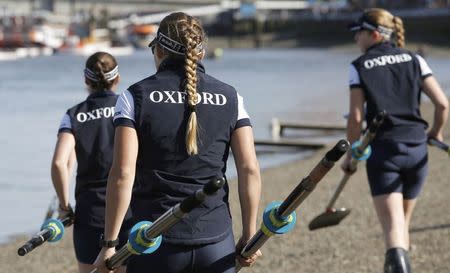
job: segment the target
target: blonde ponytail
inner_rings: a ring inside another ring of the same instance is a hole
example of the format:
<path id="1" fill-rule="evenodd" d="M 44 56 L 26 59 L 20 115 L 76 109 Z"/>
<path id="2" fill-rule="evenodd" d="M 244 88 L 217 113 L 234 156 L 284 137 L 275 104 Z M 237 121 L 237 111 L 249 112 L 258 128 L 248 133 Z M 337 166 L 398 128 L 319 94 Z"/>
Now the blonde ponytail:
<path id="1" fill-rule="evenodd" d="M 189 47 L 189 44 L 186 50 L 185 66 L 186 74 L 186 85 L 187 101 L 190 112 L 190 114 L 186 130 L 186 148 L 189 155 L 194 155 L 198 153 L 197 137 L 198 137 L 197 127 L 198 127 L 196 108 L 197 100 L 197 74 L 196 76 L 197 63 L 195 51 L 195 47 Z"/>
<path id="2" fill-rule="evenodd" d="M 201 42 L 200 37 L 196 33 L 192 24 L 192 20 L 188 20 L 188 23 L 186 31 L 186 50 L 185 61 L 186 81 L 186 85 L 187 101 L 190 112 L 190 114 L 186 130 L 186 148 L 189 155 L 194 155 L 198 153 L 198 147 L 197 143 L 198 135 L 198 126 L 196 109 L 197 99 L 197 63 L 199 59 L 199 54 L 198 49 Z"/>
<path id="3" fill-rule="evenodd" d="M 178 58 L 182 55 L 184 55 L 186 79 L 184 88 L 186 92 L 186 100 L 189 111 L 189 117 L 186 129 L 186 148 L 188 155 L 193 155 L 198 154 L 198 138 L 199 126 L 197 116 L 197 105 L 198 101 L 197 86 L 197 64 L 203 53 L 203 46 L 207 37 L 199 20 L 182 12 L 175 12 L 165 17 L 160 24 L 159 31 L 176 43 L 180 43 L 184 47 L 184 51 L 169 50 L 165 53 L 170 57 Z"/>
<path id="4" fill-rule="evenodd" d="M 402 48 L 405 47 L 405 33 L 403 25 L 403 21 L 399 17 L 395 16 L 393 17 L 394 27 L 395 32 L 396 44 L 397 46 Z"/>
<path id="5" fill-rule="evenodd" d="M 365 16 L 369 18 L 378 25 L 389 29 L 393 31 L 395 36 L 395 42 L 397 46 L 403 48 L 405 45 L 405 32 L 402 19 L 399 17 L 393 15 L 388 11 L 384 9 L 378 8 L 372 8 L 364 11 Z M 384 39 L 389 41 L 389 37 Z"/>

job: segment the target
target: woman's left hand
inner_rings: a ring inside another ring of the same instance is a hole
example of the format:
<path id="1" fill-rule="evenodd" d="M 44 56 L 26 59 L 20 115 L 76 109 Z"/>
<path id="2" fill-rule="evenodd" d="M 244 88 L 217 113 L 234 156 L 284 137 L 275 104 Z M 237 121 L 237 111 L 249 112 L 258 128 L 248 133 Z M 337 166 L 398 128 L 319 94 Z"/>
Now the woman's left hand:
<path id="1" fill-rule="evenodd" d="M 242 237 L 241 237 L 238 242 L 236 246 L 236 258 L 239 263 L 242 267 L 248 267 L 253 265 L 256 261 L 258 257 L 262 256 L 262 252 L 259 250 L 254 254 L 246 258 L 241 255 L 242 250 L 245 246 L 249 240 Z"/>
<path id="2" fill-rule="evenodd" d="M 97 269 L 97 273 L 110 273 L 115 272 L 110 270 L 106 267 L 106 260 L 112 256 L 116 252 L 115 248 L 104 248 L 106 247 L 102 248 L 95 261 L 94 264 L 95 265 Z"/>
<path id="3" fill-rule="evenodd" d="M 345 157 L 345 159 L 341 165 L 341 169 L 346 173 L 344 174 L 350 175 L 354 174 L 356 172 L 357 168 L 356 166 L 352 166 L 351 162 L 352 160 L 352 158 L 350 157 Z"/>
<path id="4" fill-rule="evenodd" d="M 69 204 L 65 206 L 61 206 L 61 204 L 58 209 L 58 217 L 59 219 L 63 219 L 69 217 L 70 217 L 71 221 L 71 224 L 73 224 L 74 220 L 74 212 L 70 204 Z"/>
<path id="5" fill-rule="evenodd" d="M 443 134 L 439 132 L 436 132 L 432 130 L 430 130 L 427 135 L 428 137 L 428 139 L 433 138 L 439 141 L 443 141 Z"/>

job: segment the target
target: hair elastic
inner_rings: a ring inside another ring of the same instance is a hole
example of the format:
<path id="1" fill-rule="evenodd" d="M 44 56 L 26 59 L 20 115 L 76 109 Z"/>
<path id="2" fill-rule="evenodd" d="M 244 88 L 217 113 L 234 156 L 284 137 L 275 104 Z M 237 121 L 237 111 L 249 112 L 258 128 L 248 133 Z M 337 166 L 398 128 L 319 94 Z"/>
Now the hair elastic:
<path id="1" fill-rule="evenodd" d="M 189 107 L 190 112 L 196 112 L 197 108 L 196 104 L 194 105 L 188 104 L 188 109 Z"/>

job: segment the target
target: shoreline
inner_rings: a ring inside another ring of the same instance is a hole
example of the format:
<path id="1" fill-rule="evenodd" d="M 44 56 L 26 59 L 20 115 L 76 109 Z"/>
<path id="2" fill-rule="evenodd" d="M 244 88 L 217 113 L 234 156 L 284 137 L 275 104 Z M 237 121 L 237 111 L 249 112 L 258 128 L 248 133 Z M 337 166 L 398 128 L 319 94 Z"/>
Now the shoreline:
<path id="1" fill-rule="evenodd" d="M 323 212 L 342 175 L 339 161 L 298 209 L 296 227 L 288 234 L 272 237 L 262 248 L 263 255 L 255 266 L 244 270 L 250 273 L 273 272 L 298 272 L 302 273 L 321 272 L 368 272 L 373 273 L 382 271 L 384 256 L 382 233 L 370 198 L 364 164 L 360 164 L 358 172 L 353 175 L 335 206 L 350 208 L 353 212 L 337 226 L 318 230 L 313 232 L 308 230 L 307 225 L 314 217 Z M 450 204 L 448 197 L 448 178 L 450 174 L 450 160 L 447 154 L 434 147 L 429 147 L 429 175 L 418 201 L 411 227 L 412 250 L 410 255 L 414 272 L 450 273 L 450 251 L 450 216 L 446 209 Z M 28 239 L 25 235 L 13 237 L 14 241 L 0 245 L 0 264 L 0 272 L 30 272 L 31 268 L 34 273 L 76 272 L 75 256 L 72 247 L 72 228 L 68 228 L 65 236 L 60 242 L 53 244 L 45 244 L 23 258 L 17 255 L 17 248 Z M 309 157 L 262 170 L 263 185 L 258 225 L 261 221 L 261 215 L 266 205 L 275 200 L 283 200 L 290 192 L 312 169 L 332 145 L 320 150 Z M 233 229 L 237 241 L 240 234 L 240 215 L 238 201 L 236 179 L 230 179 L 230 206 L 233 219 Z M 422 116 L 430 122 L 434 111 L 429 103 L 422 103 Z M 450 128 L 446 127 L 444 135 L 446 142 L 450 142 Z"/>
<path id="2" fill-rule="evenodd" d="M 273 39 L 273 34 L 265 34 L 261 39 L 261 47 L 254 47 L 254 40 L 253 36 L 249 35 L 235 38 L 231 44 L 228 37 L 221 37 L 219 36 L 209 37 L 207 43 L 207 49 L 214 50 L 215 48 L 230 49 L 263 49 L 274 48 L 297 49 L 326 49 L 338 52 L 352 53 L 359 52 L 359 49 L 353 41 L 353 36 L 349 35 L 347 42 L 332 43 L 325 43 L 325 40 L 309 41 L 302 41 L 296 38 L 292 38 L 280 40 Z M 405 48 L 416 53 L 419 49 L 423 50 L 426 56 L 440 58 L 438 57 L 450 58 L 450 43 L 447 47 L 441 44 L 435 44 L 427 42 L 420 43 L 415 41 L 410 43 L 407 38 Z"/>

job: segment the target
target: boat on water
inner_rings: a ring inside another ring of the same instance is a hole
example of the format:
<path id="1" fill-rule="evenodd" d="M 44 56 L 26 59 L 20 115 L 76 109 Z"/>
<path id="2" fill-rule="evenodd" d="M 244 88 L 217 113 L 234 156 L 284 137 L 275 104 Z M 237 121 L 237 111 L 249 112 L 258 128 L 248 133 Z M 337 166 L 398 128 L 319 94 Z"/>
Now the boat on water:
<path id="1" fill-rule="evenodd" d="M 89 36 L 82 38 L 76 35 L 69 35 L 66 40 L 64 44 L 56 51 L 60 54 L 73 54 L 77 55 L 88 56 L 96 52 L 101 51 L 107 52 L 115 56 L 131 55 L 134 51 L 134 47 L 130 44 L 122 41 L 118 39 L 111 39 L 111 35 L 109 29 L 102 29 L 94 29 L 89 32 Z"/>
<path id="2" fill-rule="evenodd" d="M 149 42 L 153 40 L 157 34 L 158 26 L 157 24 L 140 24 L 138 25 L 132 25 L 128 26 L 127 30 L 128 34 L 128 40 L 132 43 L 134 47 L 139 48 L 147 48 Z"/>
<path id="3" fill-rule="evenodd" d="M 87 56 L 99 51 L 109 52 L 115 56 L 131 55 L 134 51 L 133 45 L 113 33 L 110 29 L 93 27 L 90 24 L 63 22 L 55 20 L 50 20 L 51 16 L 38 14 L 30 17 L 20 16 L 13 15 L 3 20 L 0 26 L 0 61 L 7 60 L 14 60 L 27 57 L 48 56 L 55 53 L 60 54 L 69 54 Z"/>
<path id="4" fill-rule="evenodd" d="M 19 48 L 0 49 L 0 61 L 4 61 L 15 60 L 22 58 L 32 57 L 45 56 L 49 56 L 53 55 L 54 51 L 52 48 L 48 47 L 17 47 Z"/>

